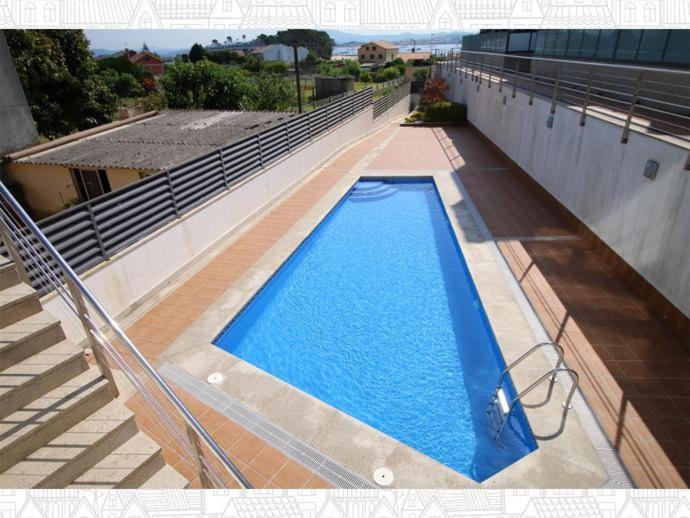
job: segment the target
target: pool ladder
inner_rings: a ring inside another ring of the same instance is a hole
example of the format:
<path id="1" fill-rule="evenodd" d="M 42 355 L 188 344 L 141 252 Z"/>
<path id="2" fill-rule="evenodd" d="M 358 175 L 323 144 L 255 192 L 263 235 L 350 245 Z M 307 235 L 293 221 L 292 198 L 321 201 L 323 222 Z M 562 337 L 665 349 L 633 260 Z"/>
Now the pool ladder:
<path id="1" fill-rule="evenodd" d="M 493 433 L 493 440 L 497 441 L 500 437 L 516 404 L 526 395 L 549 377 L 549 386 L 546 401 L 550 399 L 553 387 L 557 380 L 558 373 L 567 372 L 572 376 L 573 382 L 564 405 L 564 417 L 571 405 L 571 401 L 578 383 L 579 375 L 573 370 L 562 366 L 564 359 L 564 350 L 560 344 L 552 342 L 543 342 L 536 345 L 522 355 L 505 368 L 500 376 L 495 390 L 486 411 L 490 428 Z M 507 373 L 539 349 L 548 346 L 554 347 L 558 355 L 558 361 L 555 368 L 551 369 L 518 394 L 509 402 L 502 385 Z"/>

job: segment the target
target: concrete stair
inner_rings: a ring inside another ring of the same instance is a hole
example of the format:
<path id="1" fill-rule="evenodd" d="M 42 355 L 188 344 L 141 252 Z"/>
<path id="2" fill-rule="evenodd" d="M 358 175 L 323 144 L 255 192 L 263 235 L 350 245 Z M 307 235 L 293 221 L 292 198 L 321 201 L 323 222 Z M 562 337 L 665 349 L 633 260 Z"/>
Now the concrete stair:
<path id="1" fill-rule="evenodd" d="M 60 322 L 43 310 L 37 291 L 22 283 L 12 263 L 2 263 L 0 267 L 0 488 L 152 488 L 171 489 L 188 487 L 188 481 L 164 462 L 160 447 L 137 428 L 133 413 L 118 400 L 113 399 L 110 383 L 95 366 L 89 366 L 80 347 L 66 340 Z"/>

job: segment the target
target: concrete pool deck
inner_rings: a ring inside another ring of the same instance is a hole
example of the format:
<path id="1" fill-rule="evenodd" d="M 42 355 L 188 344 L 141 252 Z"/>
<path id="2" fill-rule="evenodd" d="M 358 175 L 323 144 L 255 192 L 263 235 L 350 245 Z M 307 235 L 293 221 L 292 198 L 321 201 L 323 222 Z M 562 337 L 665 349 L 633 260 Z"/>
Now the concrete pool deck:
<path id="1" fill-rule="evenodd" d="M 538 439 L 539 448 L 481 485 L 210 344 L 213 338 L 276 270 L 360 176 L 433 176 L 437 185 L 505 359 L 511 361 L 538 341 L 490 247 L 472 215 L 455 172 L 457 159 L 449 160 L 432 129 L 389 127 L 354 146 L 277 202 L 227 243 L 226 249 L 149 311 L 127 330 L 147 355 L 161 366 L 172 364 L 203 381 L 211 372 L 223 372 L 226 381 L 214 387 L 236 402 L 370 481 L 374 468 L 388 466 L 396 477 L 395 487 L 598 487 L 607 481 L 606 471 L 574 412 L 569 412 L 564 429 L 559 433 L 564 395 L 559 383 L 548 405 L 526 411 L 533 431 L 539 438 L 557 434 L 553 439 Z M 552 366 L 547 355 L 540 353 L 514 371 L 512 380 L 521 388 Z M 505 167 L 492 155 L 477 149 L 461 157 L 466 170 Z M 526 400 L 533 403 L 543 400 L 546 389 L 545 385 Z"/>

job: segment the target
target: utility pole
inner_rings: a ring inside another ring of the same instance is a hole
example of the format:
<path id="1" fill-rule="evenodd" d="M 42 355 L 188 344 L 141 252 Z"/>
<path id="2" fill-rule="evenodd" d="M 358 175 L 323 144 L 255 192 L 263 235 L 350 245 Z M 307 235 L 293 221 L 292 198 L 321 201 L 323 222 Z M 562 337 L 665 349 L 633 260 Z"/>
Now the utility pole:
<path id="1" fill-rule="evenodd" d="M 299 63 L 298 48 L 299 46 L 296 40 L 293 43 L 293 51 L 295 71 L 296 79 L 297 93 L 298 109 L 298 113 L 303 113 L 302 102 L 301 86 L 300 75 Z"/>

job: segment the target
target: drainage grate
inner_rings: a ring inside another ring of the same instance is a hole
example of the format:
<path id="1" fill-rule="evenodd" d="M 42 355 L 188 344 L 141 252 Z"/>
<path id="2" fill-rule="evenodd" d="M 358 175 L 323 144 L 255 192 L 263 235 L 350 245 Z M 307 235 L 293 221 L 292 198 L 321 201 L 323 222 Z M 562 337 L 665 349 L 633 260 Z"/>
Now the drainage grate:
<path id="1" fill-rule="evenodd" d="M 197 378 L 170 362 L 166 362 L 159 370 L 160 374 L 194 396 L 202 402 L 235 422 L 287 456 L 303 465 L 337 488 L 350 489 L 377 489 L 378 486 L 339 463 L 295 436 L 279 428 L 220 390 Z"/>

